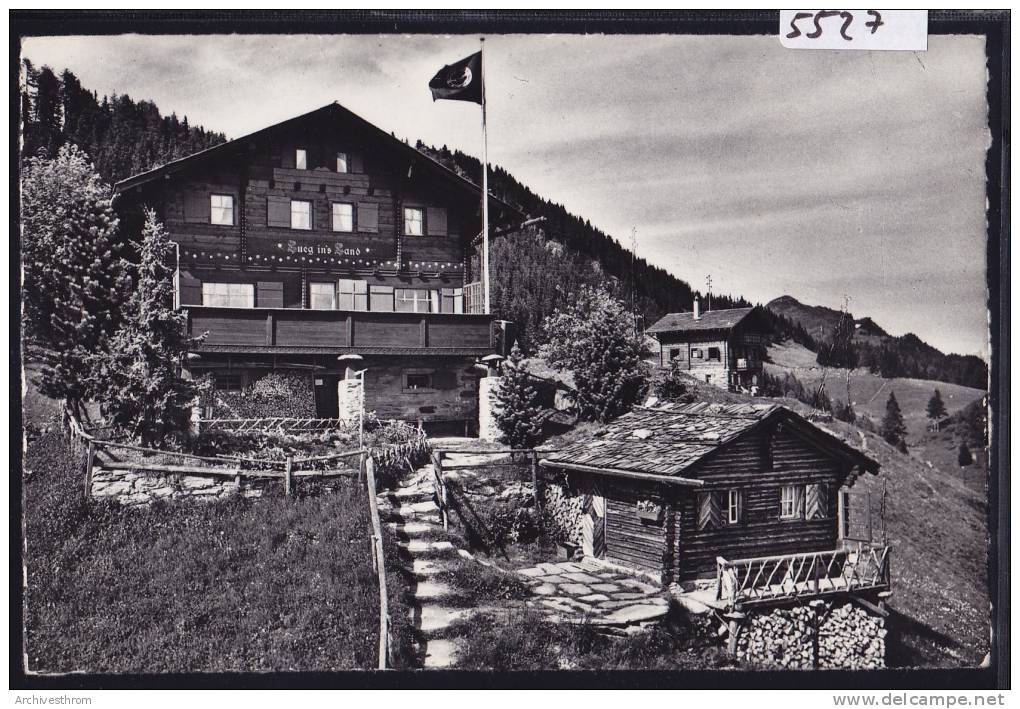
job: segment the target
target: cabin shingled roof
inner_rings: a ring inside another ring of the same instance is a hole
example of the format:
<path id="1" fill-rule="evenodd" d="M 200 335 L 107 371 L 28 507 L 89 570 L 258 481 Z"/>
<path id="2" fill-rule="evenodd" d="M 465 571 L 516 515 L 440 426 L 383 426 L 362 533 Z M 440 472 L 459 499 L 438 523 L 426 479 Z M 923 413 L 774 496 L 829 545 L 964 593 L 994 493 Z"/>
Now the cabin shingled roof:
<path id="1" fill-rule="evenodd" d="M 693 312 L 668 313 L 646 330 L 647 333 L 697 331 L 720 330 L 729 330 L 735 327 L 752 312 L 753 307 L 739 308 L 707 311 L 701 314 L 699 319 L 695 320 Z"/>
<path id="2" fill-rule="evenodd" d="M 640 407 L 608 424 L 591 439 L 574 443 L 549 456 L 545 461 L 554 468 L 557 462 L 667 476 L 681 475 L 708 454 L 720 448 L 771 418 L 781 416 L 807 426 L 857 462 L 873 472 L 877 471 L 878 464 L 836 438 L 803 419 L 785 407 L 773 404 L 718 404 L 700 402 L 686 405 L 665 405 L 654 408 Z"/>

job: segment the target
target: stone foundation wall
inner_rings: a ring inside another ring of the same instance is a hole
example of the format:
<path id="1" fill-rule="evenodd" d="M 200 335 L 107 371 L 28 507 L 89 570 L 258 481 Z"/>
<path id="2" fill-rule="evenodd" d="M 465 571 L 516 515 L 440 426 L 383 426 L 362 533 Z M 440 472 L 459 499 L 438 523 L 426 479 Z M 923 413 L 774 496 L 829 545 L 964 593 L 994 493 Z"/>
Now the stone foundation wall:
<path id="1" fill-rule="evenodd" d="M 885 642 L 886 632 L 884 619 L 850 602 L 835 603 L 825 602 L 814 607 L 802 606 L 749 612 L 737 640 L 737 659 L 756 665 L 797 669 L 810 669 L 814 667 L 814 655 L 816 612 L 821 619 L 818 629 L 818 668 L 876 669 L 885 667 Z"/>

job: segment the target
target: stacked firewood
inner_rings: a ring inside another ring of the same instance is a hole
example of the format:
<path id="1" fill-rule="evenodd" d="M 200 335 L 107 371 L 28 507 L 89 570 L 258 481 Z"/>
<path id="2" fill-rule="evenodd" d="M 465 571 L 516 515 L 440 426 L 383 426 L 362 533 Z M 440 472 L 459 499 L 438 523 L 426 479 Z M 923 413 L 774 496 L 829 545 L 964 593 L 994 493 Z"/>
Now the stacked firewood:
<path id="1" fill-rule="evenodd" d="M 564 542 L 578 547 L 582 545 L 583 525 L 582 518 L 586 508 L 586 497 L 582 495 L 570 495 L 561 485 L 549 483 L 542 485 L 543 501 L 543 507 L 546 515 L 555 525 L 559 536 Z"/>
<path id="2" fill-rule="evenodd" d="M 884 667 L 886 632 L 883 619 L 853 604 L 846 603 L 838 605 L 826 604 L 818 608 L 801 606 L 790 608 L 776 608 L 769 611 L 750 611 L 738 638 L 737 657 L 748 664 L 796 669 L 807 669 L 815 667 L 815 633 L 817 632 L 817 666 L 823 668 L 868 669 Z"/>

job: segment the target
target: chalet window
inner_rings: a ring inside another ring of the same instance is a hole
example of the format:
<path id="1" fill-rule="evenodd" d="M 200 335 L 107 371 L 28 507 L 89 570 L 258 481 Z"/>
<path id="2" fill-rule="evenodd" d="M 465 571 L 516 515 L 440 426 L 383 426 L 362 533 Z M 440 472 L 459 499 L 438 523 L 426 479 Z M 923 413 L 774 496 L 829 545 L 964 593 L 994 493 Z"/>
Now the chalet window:
<path id="1" fill-rule="evenodd" d="M 354 232 L 354 205 L 345 203 L 332 203 L 332 230 L 336 232 Z"/>
<path id="2" fill-rule="evenodd" d="M 441 296 L 441 307 L 440 311 L 444 313 L 455 313 L 460 314 L 464 312 L 464 293 L 463 288 L 444 288 L 440 290 Z"/>
<path id="3" fill-rule="evenodd" d="M 234 204 L 232 195 L 212 194 L 210 197 L 210 223 L 216 225 L 227 225 L 232 226 L 234 223 Z"/>
<path id="4" fill-rule="evenodd" d="M 354 310 L 363 311 L 368 310 L 368 284 L 365 280 L 340 279 L 338 285 L 338 308 L 342 310 Z"/>
<path id="5" fill-rule="evenodd" d="M 312 230 L 312 202 L 305 200 L 291 200 L 291 229 Z"/>
<path id="6" fill-rule="evenodd" d="M 721 357 L 720 352 L 720 348 L 716 347 L 708 347 L 708 361 L 720 361 Z"/>
<path id="7" fill-rule="evenodd" d="M 392 312 L 394 309 L 394 289 L 392 286 L 378 285 L 371 285 L 369 292 L 369 310 L 379 312 Z"/>
<path id="8" fill-rule="evenodd" d="M 735 489 L 731 489 L 727 491 L 727 523 L 731 525 L 739 524 L 741 522 L 743 509 L 743 498 L 742 491 Z"/>
<path id="9" fill-rule="evenodd" d="M 424 214 L 422 208 L 406 207 L 404 210 L 404 234 L 410 236 L 420 236 L 424 235 Z"/>
<path id="10" fill-rule="evenodd" d="M 703 359 L 703 354 L 701 348 L 691 348 L 691 360 L 698 359 Z"/>
<path id="11" fill-rule="evenodd" d="M 295 156 L 295 168 L 301 170 L 307 169 L 307 151 L 304 149 L 296 149 Z"/>
<path id="12" fill-rule="evenodd" d="M 430 311 L 430 306 L 431 298 L 430 291 L 421 289 L 395 289 L 395 310 L 398 312 L 414 312 L 425 313 Z"/>
<path id="13" fill-rule="evenodd" d="M 684 350 L 681 348 L 671 348 L 669 351 L 669 360 L 684 360 Z"/>
<path id="14" fill-rule="evenodd" d="M 213 375 L 213 384 L 216 391 L 229 392 L 238 392 L 243 390 L 244 386 L 244 378 L 242 373 L 230 374 L 217 373 Z"/>
<path id="15" fill-rule="evenodd" d="M 218 307 L 244 307 L 251 308 L 255 306 L 255 288 L 253 284 L 233 283 L 217 283 L 203 282 L 202 287 L 202 305 Z"/>
<path id="16" fill-rule="evenodd" d="M 404 375 L 403 389 L 412 391 L 432 389 L 432 377 L 431 373 L 423 372 L 405 372 Z"/>
<path id="17" fill-rule="evenodd" d="M 347 153 L 343 152 L 338 152 L 336 158 L 336 171 L 339 173 L 345 173 L 349 172 L 348 161 L 348 157 Z"/>
<path id="18" fill-rule="evenodd" d="M 781 488 L 780 497 L 780 519 L 797 519 L 803 516 L 804 496 L 803 498 L 804 487 L 796 485 L 786 485 Z"/>
<path id="19" fill-rule="evenodd" d="M 309 283 L 309 303 L 311 309 L 326 309 L 331 310 L 336 308 L 336 286 L 331 282 L 326 283 L 320 282 Z"/>

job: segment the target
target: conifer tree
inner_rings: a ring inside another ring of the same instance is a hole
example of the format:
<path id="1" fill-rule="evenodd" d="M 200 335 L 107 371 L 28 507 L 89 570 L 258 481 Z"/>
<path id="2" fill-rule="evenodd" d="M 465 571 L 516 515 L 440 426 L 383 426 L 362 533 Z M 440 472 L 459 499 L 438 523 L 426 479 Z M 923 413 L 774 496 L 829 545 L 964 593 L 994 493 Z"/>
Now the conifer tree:
<path id="1" fill-rule="evenodd" d="M 585 286 L 576 293 L 573 301 L 563 310 L 558 309 L 542 324 L 548 341 L 542 350 L 551 367 L 572 372 L 577 393 L 578 415 L 587 420 L 607 421 L 625 412 L 640 397 L 644 381 L 640 344 L 634 336 L 634 314 L 627 311 L 625 305 L 604 288 Z"/>
<path id="2" fill-rule="evenodd" d="M 947 416 L 947 411 L 938 389 L 935 389 L 934 392 L 927 405 L 927 416 L 928 418 L 936 421 Z"/>
<path id="3" fill-rule="evenodd" d="M 886 406 L 886 413 L 883 419 L 880 431 L 883 438 L 889 443 L 894 445 L 904 442 L 904 437 L 906 433 L 906 428 L 904 420 L 894 392 L 891 391 Z"/>
<path id="4" fill-rule="evenodd" d="M 64 146 L 53 161 L 42 157 L 27 160 L 22 181 L 22 208 L 23 322 L 27 359 L 42 362 L 38 383 L 43 394 L 68 401 L 73 408 L 91 393 L 89 358 L 102 350 L 121 320 L 121 307 L 129 290 L 130 278 L 122 258 L 122 242 L 118 230 L 118 221 L 109 203 L 108 192 L 85 155 L 74 146 Z"/>
<path id="5" fill-rule="evenodd" d="M 508 359 L 503 363 L 501 380 L 496 393 L 497 411 L 494 415 L 505 442 L 513 448 L 528 448 L 539 440 L 541 432 L 539 417 L 541 413 L 537 392 L 531 384 L 529 372 L 519 347 L 515 341 Z"/>
<path id="6" fill-rule="evenodd" d="M 965 442 L 961 442 L 958 451 L 958 464 L 962 467 L 967 467 L 973 463 L 973 457 L 969 448 Z"/>
<path id="7" fill-rule="evenodd" d="M 173 309 L 172 249 L 162 225 L 158 222 L 154 211 L 147 210 L 141 241 L 137 283 L 127 304 L 124 326 L 110 339 L 109 352 L 95 357 L 94 362 L 99 386 L 97 394 L 104 414 L 112 424 L 140 439 L 144 445 L 158 445 L 174 435 L 186 433 L 191 405 L 200 392 L 196 382 L 182 379 L 181 368 L 191 341 L 187 334 L 184 314 Z"/>

